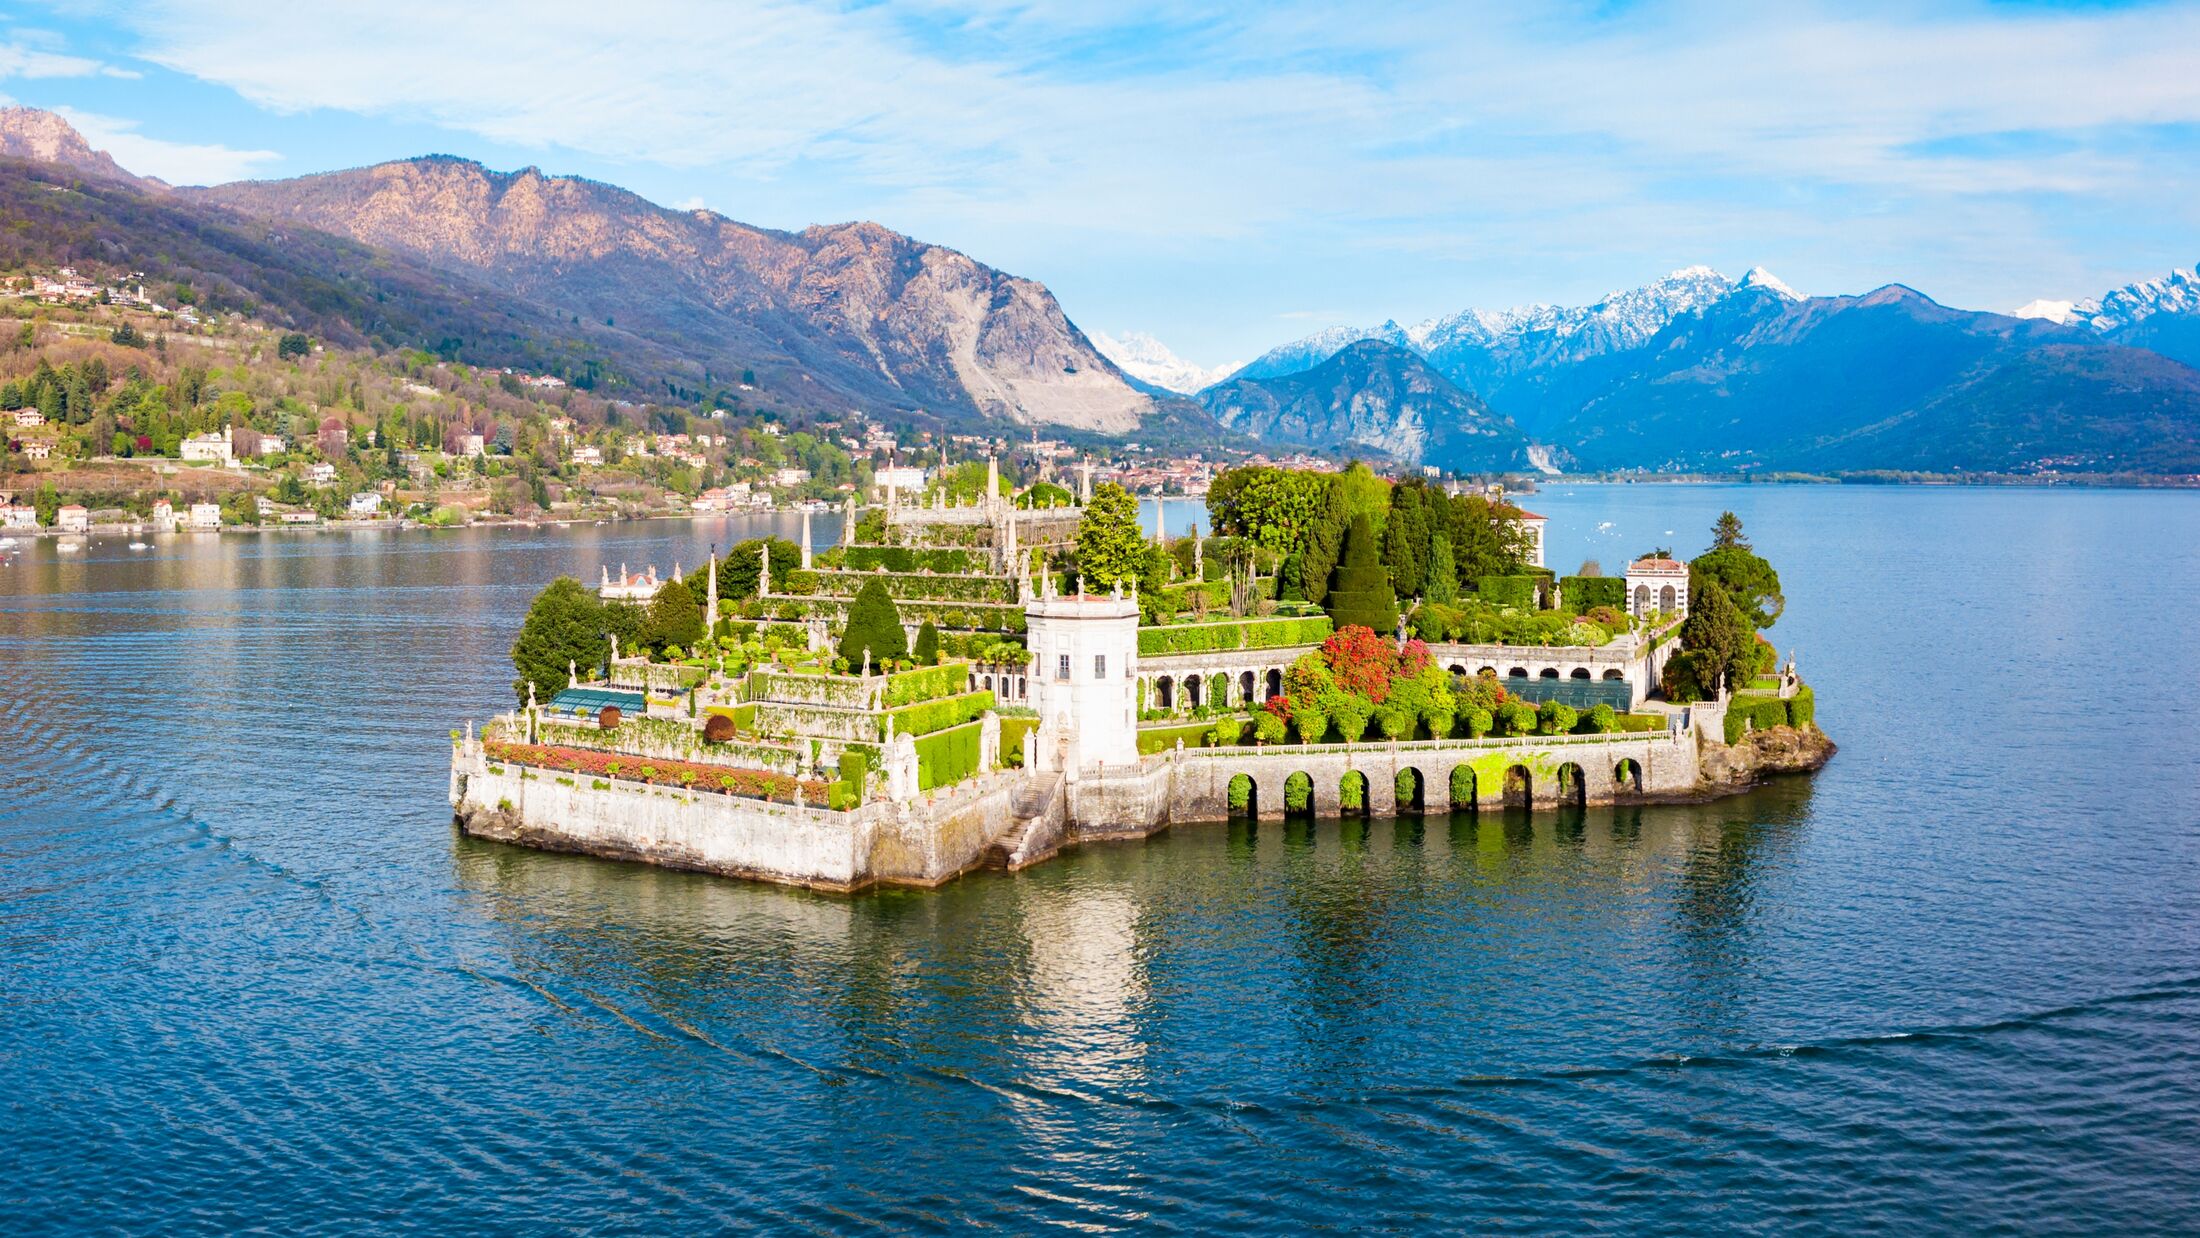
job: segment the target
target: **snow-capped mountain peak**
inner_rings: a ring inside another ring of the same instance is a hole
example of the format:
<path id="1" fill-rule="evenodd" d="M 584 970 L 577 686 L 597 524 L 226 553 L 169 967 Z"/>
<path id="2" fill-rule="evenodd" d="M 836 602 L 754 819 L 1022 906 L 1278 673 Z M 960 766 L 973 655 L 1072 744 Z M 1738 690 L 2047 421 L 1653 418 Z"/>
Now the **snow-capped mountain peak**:
<path id="1" fill-rule="evenodd" d="M 1089 337 L 1096 348 L 1130 376 L 1163 389 L 1189 395 L 1217 382 L 1236 366 L 1209 369 L 1183 359 L 1151 334 L 1127 330 L 1119 338 L 1096 330 Z"/>
<path id="2" fill-rule="evenodd" d="M 2076 316 L 2087 319 L 2095 329 L 2106 332 L 2133 325 L 2156 314 L 2200 315 L 2200 266 L 2192 269 L 2174 269 L 2165 277 L 2130 284 L 2106 294 L 2093 304 L 2081 303 L 2074 308 Z"/>
<path id="3" fill-rule="evenodd" d="M 1799 301 L 1805 298 L 1801 294 L 1762 266 L 1753 266 L 1748 270 L 1738 286 L 1742 288 L 1757 288 L 1767 290 L 1792 301 Z"/>
<path id="4" fill-rule="evenodd" d="M 2075 308 L 2077 303 L 2069 300 L 2036 299 L 2014 310 L 2011 316 L 2024 319 L 2041 319 L 2060 324 L 2068 323 L 2076 317 Z"/>

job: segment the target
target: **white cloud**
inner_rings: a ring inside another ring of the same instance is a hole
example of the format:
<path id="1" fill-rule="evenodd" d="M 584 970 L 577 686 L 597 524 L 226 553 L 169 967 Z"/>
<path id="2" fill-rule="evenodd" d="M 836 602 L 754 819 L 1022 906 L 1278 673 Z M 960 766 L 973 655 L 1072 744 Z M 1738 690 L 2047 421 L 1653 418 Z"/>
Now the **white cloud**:
<path id="1" fill-rule="evenodd" d="M 2079 278 L 2102 258 L 2075 252 L 2194 218 L 2200 178 L 2188 128 L 2200 124 L 2200 7 L 2055 10 L 1951 0 L 1772 6 L 1725 3 L 1311 3 L 1199 7 L 1030 0 L 894 0 L 862 5 L 634 0 L 610 8 L 568 0 L 454 6 L 429 0 L 339 0 L 279 7 L 252 0 L 147 0 L 117 16 L 141 38 L 140 56 L 286 114 L 331 109 L 445 128 L 511 146 L 672 169 L 675 176 L 744 219 L 802 210 L 824 219 L 866 215 L 1016 267 L 1072 249 L 1131 278 L 1153 271 L 1118 259 L 1259 249 L 1278 266 L 1327 261 L 1331 283 L 1274 286 L 1280 304 L 1331 304 L 1352 262 L 1388 261 L 1391 279 L 1426 279 L 1425 268 L 1598 272 L 1577 286 L 1507 284 L 1487 291 L 1494 302 L 1584 295 L 1694 261 L 1763 262 L 1820 288 L 1900 275 L 1996 305 L 2028 298 L 2007 272 L 2021 260 Z"/>
<path id="2" fill-rule="evenodd" d="M 0 78 L 48 79 L 88 77 L 102 72 L 106 68 L 98 61 L 32 47 L 19 40 L 0 44 Z"/>
<path id="3" fill-rule="evenodd" d="M 705 200 L 697 194 L 673 203 L 673 209 L 684 211 L 700 211 L 706 209 Z"/>
<path id="4" fill-rule="evenodd" d="M 141 176 L 154 176 L 173 184 L 213 184 L 245 178 L 262 166 L 281 158 L 277 152 L 262 150 L 240 150 L 216 144 L 193 144 L 162 140 L 139 133 L 137 121 L 61 107 L 53 109 L 71 123 L 93 148 L 106 150 L 122 168 Z"/>

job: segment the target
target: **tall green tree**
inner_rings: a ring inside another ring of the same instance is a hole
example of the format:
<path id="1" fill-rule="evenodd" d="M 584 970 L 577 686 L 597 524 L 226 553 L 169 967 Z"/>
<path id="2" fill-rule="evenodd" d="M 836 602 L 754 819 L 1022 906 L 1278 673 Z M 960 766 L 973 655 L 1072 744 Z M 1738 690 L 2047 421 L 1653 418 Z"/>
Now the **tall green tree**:
<path id="1" fill-rule="evenodd" d="M 1456 600 L 1459 582 L 1449 536 L 1439 532 L 1431 538 L 1431 548 L 1422 593 L 1428 602 L 1448 604 Z"/>
<path id="2" fill-rule="evenodd" d="M 1346 534 L 1350 521 L 1343 487 L 1335 476 L 1324 477 L 1320 508 L 1310 520 L 1307 534 L 1299 552 L 1299 563 L 1301 591 L 1306 600 L 1319 604 L 1326 600 L 1332 575 L 1341 556 Z"/>
<path id="3" fill-rule="evenodd" d="M 530 683 L 544 702 L 567 684 L 569 666 L 596 667 L 606 655 L 599 600 L 576 579 L 560 576 L 535 597 L 525 618 L 511 654 L 518 675 L 513 687 L 521 704 L 528 700 Z"/>
<path id="4" fill-rule="evenodd" d="M 1745 546 L 1709 550 L 1690 562 L 1692 585 L 1698 581 L 1715 583 L 1739 606 L 1754 629 L 1772 627 L 1784 609 L 1784 596 L 1778 574 L 1767 561 Z"/>
<path id="5" fill-rule="evenodd" d="M 1713 549 L 1732 549 L 1751 550 L 1750 544 L 1744 535 L 1741 520 L 1731 511 L 1724 511 L 1717 519 L 1713 527 Z"/>
<path id="6" fill-rule="evenodd" d="M 874 669 L 884 662 L 908 656 L 907 635 L 902 628 L 898 610 L 883 585 L 875 579 L 866 582 L 855 596 L 838 649 L 839 656 L 846 660 L 851 670 L 860 670 L 867 655 Z"/>
<path id="7" fill-rule="evenodd" d="M 1399 597 L 1415 597 L 1423 594 L 1431 533 L 1427 512 L 1427 491 L 1419 479 L 1412 479 L 1392 489 L 1389 519 L 1383 530 L 1383 557 L 1394 590 Z"/>
<path id="8" fill-rule="evenodd" d="M 1748 683 L 1754 651 L 1754 632 L 1746 615 L 1722 586 L 1708 579 L 1692 584 L 1688 617 L 1683 621 L 1680 638 L 1683 649 L 1692 655 L 1696 677 L 1707 695 L 1716 695 L 1722 687 Z"/>
<path id="9" fill-rule="evenodd" d="M 674 646 L 690 650 L 705 635 L 702 608 L 683 581 L 676 579 L 663 583 L 647 607 L 642 639 L 651 650 L 660 652 Z"/>
<path id="10" fill-rule="evenodd" d="M 1337 628 L 1361 624 L 1385 636 L 1396 629 L 1398 617 L 1397 599 L 1377 552 L 1378 537 L 1370 517 L 1364 513 L 1354 517 L 1347 529 L 1343 553 L 1331 580 L 1327 608 Z"/>
<path id="11" fill-rule="evenodd" d="M 1084 588 L 1103 588 L 1140 578 L 1147 572 L 1149 548 L 1138 526 L 1137 499 L 1119 484 L 1107 481 L 1095 488 L 1077 533 L 1078 569 Z"/>
<path id="12" fill-rule="evenodd" d="M 925 620 L 919 627 L 911 656 L 922 665 L 937 665 L 940 660 L 940 642 L 937 628 L 931 620 Z"/>
<path id="13" fill-rule="evenodd" d="M 1530 560 L 1530 537 L 1518 521 L 1520 510 L 1510 505 L 1493 502 L 1479 494 L 1464 494 L 1450 497 L 1443 530 L 1449 537 L 1460 580 L 1471 580 L 1484 576 L 1518 574 Z"/>

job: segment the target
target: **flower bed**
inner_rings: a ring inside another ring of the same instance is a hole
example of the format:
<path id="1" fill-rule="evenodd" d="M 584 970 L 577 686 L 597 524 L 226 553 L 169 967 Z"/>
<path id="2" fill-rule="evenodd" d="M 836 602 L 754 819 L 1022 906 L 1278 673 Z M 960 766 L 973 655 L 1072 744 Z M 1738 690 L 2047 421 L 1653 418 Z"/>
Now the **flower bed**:
<path id="1" fill-rule="evenodd" d="M 488 756 L 511 763 L 608 778 L 613 778 L 792 804 L 798 788 L 809 804 L 824 806 L 827 784 L 816 780 L 802 780 L 778 773 L 665 759 L 639 758 L 623 754 L 557 746 L 517 744 L 493 741 L 484 744 Z"/>

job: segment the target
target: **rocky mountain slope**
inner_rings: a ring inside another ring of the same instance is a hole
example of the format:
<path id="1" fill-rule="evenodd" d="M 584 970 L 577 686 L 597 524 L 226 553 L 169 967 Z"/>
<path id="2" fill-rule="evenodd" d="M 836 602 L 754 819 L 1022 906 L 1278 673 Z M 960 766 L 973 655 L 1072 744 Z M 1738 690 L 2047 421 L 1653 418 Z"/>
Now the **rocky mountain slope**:
<path id="1" fill-rule="evenodd" d="M 786 232 L 751 227 L 707 211 L 672 211 L 612 186 L 537 172 L 499 173 L 457 158 L 424 158 L 283 181 L 246 182 L 181 193 L 195 201 L 331 232 L 590 320 L 610 322 L 661 343 L 718 375 L 754 370 L 776 385 L 813 384 L 820 400 L 948 414 L 965 413 L 1112 433 L 1134 431 L 1153 404 L 1072 325 L 1046 288 L 867 222 Z"/>
<path id="2" fill-rule="evenodd" d="M 94 149 L 66 119 L 52 112 L 29 107 L 13 106 L 0 109 L 0 157 L 37 161 L 67 167 L 97 178 L 149 189 L 166 189 L 167 185 L 156 178 L 139 178 L 119 166 L 107 152 Z"/>
<path id="3" fill-rule="evenodd" d="M 1501 470 L 1531 467 L 1529 439 L 1509 420 L 1490 411 L 1479 398 L 1448 381 L 1416 353 L 1379 339 L 1352 342 L 1311 370 L 1272 378 L 1232 378 L 1205 390 L 1199 398 L 1223 425 L 1270 444 L 1297 444 L 1346 453 L 1369 452 L 1408 464 L 1429 463 L 1457 470 Z"/>

